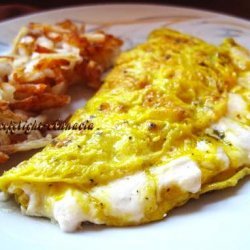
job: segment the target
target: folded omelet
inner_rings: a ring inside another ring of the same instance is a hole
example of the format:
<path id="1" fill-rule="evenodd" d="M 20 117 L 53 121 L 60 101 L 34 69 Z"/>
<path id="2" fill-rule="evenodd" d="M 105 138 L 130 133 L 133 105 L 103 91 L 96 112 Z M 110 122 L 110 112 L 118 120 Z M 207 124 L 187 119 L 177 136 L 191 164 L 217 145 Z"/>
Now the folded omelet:
<path id="1" fill-rule="evenodd" d="M 238 180 L 250 173 L 250 114 L 249 110 L 250 88 L 250 63 L 248 51 L 235 43 L 232 39 L 228 39 L 218 46 L 211 45 L 199 39 L 167 29 L 163 28 L 152 32 L 146 42 L 120 55 L 113 70 L 108 74 L 102 87 L 88 103 L 74 114 L 70 121 L 73 124 L 89 120 L 94 126 L 93 130 L 68 130 L 59 135 L 52 143 L 28 160 L 6 172 L 0 178 L 0 188 L 3 192 L 14 195 L 23 213 L 27 215 L 47 217 L 58 223 L 63 231 L 72 231 L 78 229 L 85 222 L 115 226 L 136 225 L 162 219 L 172 209 L 183 204 L 192 198 L 198 198 L 201 193 L 236 185 Z"/>

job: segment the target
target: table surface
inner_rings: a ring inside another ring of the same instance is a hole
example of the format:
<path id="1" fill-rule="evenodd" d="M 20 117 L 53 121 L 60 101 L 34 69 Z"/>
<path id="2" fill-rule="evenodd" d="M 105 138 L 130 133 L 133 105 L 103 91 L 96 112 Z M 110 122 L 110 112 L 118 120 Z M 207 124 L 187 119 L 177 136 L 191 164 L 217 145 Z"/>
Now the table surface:
<path id="1" fill-rule="evenodd" d="M 45 10 L 70 6 L 75 5 L 94 4 L 117 3 L 129 3 L 133 2 L 142 3 L 149 3 L 170 5 L 181 6 L 196 8 L 219 12 L 240 17 L 247 19 L 250 19 L 250 1 L 248 0 L 210 0 L 160 0 L 139 0 L 135 1 L 127 0 L 120 1 L 114 0 L 103 1 L 97 0 L 53 0 L 54 1 L 48 0 L 39 1 L 27 0 L 17 1 L 8 0 L 4 1 L 1 1 L 0 8 L 0 20 L 4 20 L 4 19 L 22 15 L 25 14 L 36 11 Z"/>

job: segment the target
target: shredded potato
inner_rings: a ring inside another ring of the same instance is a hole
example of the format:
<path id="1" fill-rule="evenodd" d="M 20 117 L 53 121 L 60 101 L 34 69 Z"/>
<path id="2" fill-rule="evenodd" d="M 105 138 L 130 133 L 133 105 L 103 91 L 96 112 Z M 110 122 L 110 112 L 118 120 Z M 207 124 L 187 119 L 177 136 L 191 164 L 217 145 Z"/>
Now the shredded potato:
<path id="1" fill-rule="evenodd" d="M 23 27 L 14 40 L 12 51 L 9 55 L 0 57 L 0 122 L 23 122 L 29 119 L 36 119 L 41 112 L 50 108 L 62 107 L 70 102 L 70 98 L 67 94 L 68 87 L 74 84 L 83 84 L 96 89 L 101 85 L 101 74 L 112 65 L 122 43 L 120 39 L 101 31 L 92 33 L 86 33 L 84 25 L 77 25 L 67 19 L 66 21 L 53 25 L 34 23 L 30 23 L 27 27 Z M 4 131 L 0 131 L 0 163 L 5 162 L 11 153 L 42 147 L 52 140 L 52 136 L 42 131 L 33 131 L 28 135 L 24 134 L 19 131 L 15 134 L 7 135 Z M 46 117 L 42 120 L 46 121 Z"/>

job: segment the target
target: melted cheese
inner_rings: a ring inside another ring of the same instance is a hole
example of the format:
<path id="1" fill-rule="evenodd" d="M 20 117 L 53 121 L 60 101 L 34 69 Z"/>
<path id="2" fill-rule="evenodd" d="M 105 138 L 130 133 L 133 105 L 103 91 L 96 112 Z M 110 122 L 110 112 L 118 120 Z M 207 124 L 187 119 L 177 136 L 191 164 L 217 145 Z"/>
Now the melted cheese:
<path id="1" fill-rule="evenodd" d="M 246 112 L 247 108 L 247 104 L 241 96 L 241 95 L 233 93 L 229 93 L 228 102 L 228 116 L 230 117 L 234 117 L 245 112 Z"/>
<path id="2" fill-rule="evenodd" d="M 127 220 L 134 222 L 138 222 L 143 218 L 144 214 L 145 197 L 147 194 L 144 189 L 147 185 L 147 177 L 145 173 L 141 172 L 134 175 L 119 179 L 106 185 L 95 188 L 89 193 L 90 195 L 104 204 L 108 204 L 107 216 L 120 217 L 127 217 Z M 183 157 L 169 163 L 164 166 L 154 167 L 151 170 L 152 173 L 158 180 L 156 188 L 157 192 L 159 193 L 168 186 L 177 185 L 185 191 L 194 193 L 199 191 L 201 186 L 201 172 L 196 163 L 188 157 Z M 62 230 L 67 231 L 72 231 L 77 229 L 82 222 L 87 221 L 93 221 L 94 217 L 90 217 L 81 210 L 74 197 L 68 192 L 63 199 L 55 203 L 54 208 L 54 218 L 59 224 Z"/>
<path id="3" fill-rule="evenodd" d="M 77 202 L 75 198 L 75 197 L 72 196 L 71 192 L 68 191 L 62 199 L 54 203 L 53 214 L 54 218 L 58 223 L 60 227 L 63 231 L 70 232 L 75 230 L 80 227 L 81 222 L 83 222 L 89 219 L 87 215 L 83 213 L 83 211 L 80 206 Z"/>
<path id="4" fill-rule="evenodd" d="M 104 196 L 105 202 L 106 203 L 110 204 L 109 214 L 113 216 L 128 216 L 128 220 L 135 221 L 140 221 L 144 214 L 143 199 L 142 195 L 143 191 L 147 184 L 147 179 L 146 174 L 142 172 L 134 175 L 119 179 L 111 183 L 106 186 L 96 187 L 91 194 L 98 199 L 102 200 Z"/>
<path id="5" fill-rule="evenodd" d="M 207 141 L 201 140 L 203 141 L 198 141 L 197 144 L 196 148 L 201 151 L 205 152 L 210 150 L 210 146 L 209 143 L 205 142 Z"/>
<path id="6" fill-rule="evenodd" d="M 158 181 L 158 186 L 157 188 L 159 191 L 164 188 L 169 187 L 173 185 L 177 185 L 183 190 L 188 192 L 195 193 L 199 191 L 201 186 L 201 172 L 196 162 L 195 162 L 188 157 L 184 156 L 185 157 L 182 157 L 172 161 L 165 165 L 160 167 L 154 168 L 151 171 L 153 175 L 155 175 Z"/>
<path id="7" fill-rule="evenodd" d="M 213 125 L 212 128 L 223 133 L 224 135 L 224 141 L 235 147 L 238 151 L 238 153 L 239 153 L 237 157 L 239 162 L 239 165 L 249 164 L 250 162 L 250 142 L 249 144 L 250 138 L 250 129 L 244 126 L 239 124 L 233 120 L 228 118 L 221 118 L 219 122 Z"/>
<path id="8" fill-rule="evenodd" d="M 22 212 L 27 215 L 38 216 L 48 216 L 57 221 L 61 229 L 66 232 L 70 232 L 75 230 L 81 226 L 81 223 L 87 221 L 102 225 L 103 221 L 97 217 L 97 211 L 94 205 L 90 203 L 87 205 L 92 208 L 87 210 L 90 211 L 85 213 L 78 200 L 86 200 L 86 197 L 92 197 L 99 202 L 106 206 L 105 215 L 119 218 L 123 216 L 127 220 L 136 223 L 140 222 L 144 216 L 145 204 L 145 198 L 148 194 L 145 188 L 148 184 L 148 176 L 143 172 L 139 172 L 139 173 L 116 180 L 106 185 L 93 188 L 90 192 L 86 193 L 77 191 L 77 195 L 69 189 L 68 190 L 61 199 L 57 200 L 52 199 L 52 203 L 50 205 L 53 213 L 41 207 L 42 205 L 41 200 L 44 196 L 46 192 L 42 193 L 35 191 L 30 185 L 24 185 L 19 187 L 15 186 L 11 186 L 8 191 L 10 193 L 15 193 L 16 188 L 21 188 L 29 198 L 29 202 L 26 208 L 22 206 Z M 167 187 L 170 187 L 177 184 L 183 191 L 188 192 L 195 193 L 199 191 L 201 187 L 201 172 L 196 163 L 188 157 L 182 157 L 172 161 L 165 165 L 151 168 L 150 171 L 152 175 L 156 178 L 156 184 L 155 189 L 158 194 Z"/>
<path id="9" fill-rule="evenodd" d="M 229 142 L 240 149 L 242 149 L 249 153 L 250 150 L 250 142 L 249 144 L 250 138 L 250 129 L 242 125 L 243 126 L 241 126 L 233 120 L 228 118 L 222 118 L 220 121 L 212 126 L 215 129 L 224 133 L 225 135 L 225 141 L 227 141 Z"/>

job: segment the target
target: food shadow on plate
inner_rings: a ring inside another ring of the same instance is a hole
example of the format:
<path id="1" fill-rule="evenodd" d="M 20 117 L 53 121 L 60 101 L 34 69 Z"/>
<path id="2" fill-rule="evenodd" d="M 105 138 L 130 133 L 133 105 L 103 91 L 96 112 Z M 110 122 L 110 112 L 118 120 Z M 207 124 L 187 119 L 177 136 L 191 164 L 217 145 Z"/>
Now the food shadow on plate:
<path id="1" fill-rule="evenodd" d="M 13 167 L 17 166 L 19 163 L 23 161 L 28 159 L 37 152 L 41 151 L 37 149 L 35 150 L 31 150 L 27 152 L 19 152 L 12 155 L 8 161 L 3 164 L 0 165 L 0 175 L 2 175 L 4 171 L 6 171 Z"/>

